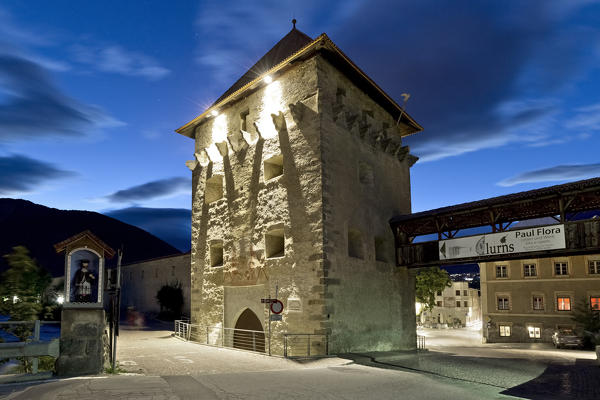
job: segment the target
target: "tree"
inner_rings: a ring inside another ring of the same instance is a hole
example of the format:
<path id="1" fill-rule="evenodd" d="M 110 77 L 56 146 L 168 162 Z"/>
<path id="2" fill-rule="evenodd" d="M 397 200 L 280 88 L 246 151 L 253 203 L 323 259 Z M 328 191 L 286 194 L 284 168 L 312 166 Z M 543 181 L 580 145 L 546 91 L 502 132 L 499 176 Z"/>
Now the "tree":
<path id="1" fill-rule="evenodd" d="M 438 267 L 431 267 L 426 269 L 421 270 L 416 277 L 416 300 L 423 305 L 423 311 L 432 310 L 436 304 L 435 301 L 436 292 L 443 291 L 446 287 L 450 287 L 452 283 L 446 270 L 442 270 Z"/>
<path id="2" fill-rule="evenodd" d="M 584 299 L 578 303 L 573 312 L 572 319 L 583 327 L 585 334 L 595 345 L 600 345 L 600 311 L 592 309 L 589 302 L 585 299 Z"/>
<path id="3" fill-rule="evenodd" d="M 161 307 L 161 316 L 167 319 L 175 319 L 180 317 L 184 301 L 181 282 L 176 281 L 169 284 L 166 284 L 161 287 L 157 293 L 156 297 Z"/>
<path id="4" fill-rule="evenodd" d="M 2 275 L 0 282 L 0 313 L 4 314 L 9 316 L 11 320 L 23 321 L 35 320 L 39 318 L 40 313 L 43 309 L 42 298 L 45 291 L 50 284 L 52 279 L 49 273 L 38 265 L 36 261 L 31 258 L 28 249 L 22 246 L 13 247 L 13 252 L 5 256 L 9 267 Z"/>

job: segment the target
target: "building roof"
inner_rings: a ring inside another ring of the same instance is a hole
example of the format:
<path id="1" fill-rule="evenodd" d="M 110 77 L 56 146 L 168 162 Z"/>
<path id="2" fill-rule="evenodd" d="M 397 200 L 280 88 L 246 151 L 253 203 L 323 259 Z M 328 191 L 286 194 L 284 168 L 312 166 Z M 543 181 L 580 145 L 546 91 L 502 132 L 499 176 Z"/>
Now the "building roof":
<path id="1" fill-rule="evenodd" d="M 411 214 L 395 216 L 390 221 L 391 226 L 411 236 L 415 236 L 486 225 L 490 225 L 490 211 L 498 218 L 494 223 L 519 221 L 529 219 L 560 215 L 567 213 L 574 217 L 574 213 L 600 209 L 600 177 L 589 179 L 496 197 Z"/>
<path id="2" fill-rule="evenodd" d="M 89 230 L 85 230 L 62 241 L 54 245 L 56 252 L 59 253 L 65 250 L 70 244 L 80 240 L 87 237 L 90 240 L 99 246 L 106 254 L 107 258 L 111 258 L 115 255 L 115 251 L 107 244 L 95 235 Z"/>
<path id="3" fill-rule="evenodd" d="M 306 59 L 319 52 L 338 69 L 344 73 L 360 88 L 395 118 L 401 118 L 403 123 L 400 130 L 403 137 L 420 131 L 424 129 L 413 119 L 388 95 L 338 48 L 325 33 L 313 40 L 309 36 L 298 30 L 295 27 L 285 36 L 206 110 L 200 115 L 175 131 L 187 137 L 194 138 L 194 128 L 205 120 L 211 117 L 211 112 L 245 96 L 264 85 L 263 78 L 268 75 L 273 75 L 283 72 L 292 66 L 295 62 Z"/>

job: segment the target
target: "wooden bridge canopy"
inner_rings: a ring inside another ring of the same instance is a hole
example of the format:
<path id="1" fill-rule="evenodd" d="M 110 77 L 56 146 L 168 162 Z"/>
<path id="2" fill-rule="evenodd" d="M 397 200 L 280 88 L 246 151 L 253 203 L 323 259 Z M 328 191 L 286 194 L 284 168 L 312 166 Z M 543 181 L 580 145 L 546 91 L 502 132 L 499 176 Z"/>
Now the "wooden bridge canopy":
<path id="1" fill-rule="evenodd" d="M 438 240 L 454 237 L 458 231 L 469 228 L 484 226 L 491 226 L 493 232 L 506 230 L 512 222 L 551 216 L 561 223 L 567 222 L 581 212 L 586 211 L 600 209 L 600 177 L 527 191 L 415 213 L 393 217 L 390 224 L 396 238 L 397 244 L 408 243 L 416 236 L 438 233 Z"/>

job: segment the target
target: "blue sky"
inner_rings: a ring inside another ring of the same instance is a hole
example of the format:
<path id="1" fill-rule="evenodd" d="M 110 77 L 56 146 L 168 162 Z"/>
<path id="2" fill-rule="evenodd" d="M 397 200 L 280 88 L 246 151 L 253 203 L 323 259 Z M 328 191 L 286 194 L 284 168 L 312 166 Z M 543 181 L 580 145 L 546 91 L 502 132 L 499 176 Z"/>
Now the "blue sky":
<path id="1" fill-rule="evenodd" d="M 298 28 L 313 38 L 325 31 L 342 50 L 397 101 L 404 92 L 412 94 L 406 109 L 426 130 L 405 140 L 421 160 L 413 167 L 411 179 L 413 212 L 596 176 L 600 176 L 600 1 L 379 1 L 351 0 L 323 2 L 249 1 L 4 1 L 0 5 L 0 197 L 24 198 L 50 207 L 100 211 L 158 232 L 167 223 L 177 227 L 179 237 L 185 237 L 191 200 L 191 174 L 184 162 L 193 158 L 193 141 L 172 131 L 201 113 L 290 29 L 293 16 Z"/>

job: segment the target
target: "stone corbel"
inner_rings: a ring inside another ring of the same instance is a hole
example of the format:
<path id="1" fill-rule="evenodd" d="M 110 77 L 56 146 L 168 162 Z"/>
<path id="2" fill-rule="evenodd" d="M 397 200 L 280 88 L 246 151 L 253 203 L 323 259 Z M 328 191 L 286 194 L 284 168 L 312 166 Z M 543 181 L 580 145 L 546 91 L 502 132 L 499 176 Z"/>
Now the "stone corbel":
<path id="1" fill-rule="evenodd" d="M 404 160 L 409 154 L 409 147 L 407 146 L 403 146 L 398 149 L 396 156 L 400 162 L 404 161 Z"/>
<path id="2" fill-rule="evenodd" d="M 208 166 L 211 161 L 212 161 L 209 156 L 205 149 L 202 149 L 200 153 L 195 153 L 195 157 L 199 164 L 204 167 Z"/>
<path id="3" fill-rule="evenodd" d="M 190 171 L 194 171 L 194 170 L 198 164 L 198 161 L 196 160 L 187 160 L 185 163 L 185 164 Z"/>
<path id="4" fill-rule="evenodd" d="M 413 166 L 419 159 L 418 157 L 411 154 L 409 154 L 407 158 L 407 161 L 409 168 Z"/>
<path id="5" fill-rule="evenodd" d="M 228 154 L 228 142 L 226 141 L 222 141 L 224 142 L 215 143 L 215 145 L 219 151 L 222 157 L 226 157 Z"/>
<path id="6" fill-rule="evenodd" d="M 227 137 L 227 139 L 233 151 L 237 153 L 238 152 L 248 147 L 249 145 L 245 138 L 244 137 L 244 132 L 245 131 L 241 130 L 239 132 L 235 132 Z"/>
<path id="7" fill-rule="evenodd" d="M 277 132 L 281 132 L 287 130 L 287 127 L 284 114 L 281 111 L 277 114 L 271 114 L 272 119 L 274 125 Z"/>

